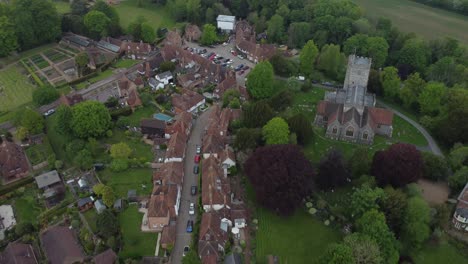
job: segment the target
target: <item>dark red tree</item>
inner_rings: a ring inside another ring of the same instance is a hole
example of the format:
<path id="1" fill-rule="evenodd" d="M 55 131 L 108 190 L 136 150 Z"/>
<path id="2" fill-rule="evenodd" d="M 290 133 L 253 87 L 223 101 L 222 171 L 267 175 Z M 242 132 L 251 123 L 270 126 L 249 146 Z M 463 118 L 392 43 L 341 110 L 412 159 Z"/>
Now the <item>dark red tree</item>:
<path id="1" fill-rule="evenodd" d="M 398 143 L 393 145 L 385 151 L 379 151 L 374 154 L 371 170 L 371 174 L 375 177 L 378 184 L 380 186 L 392 185 L 394 187 L 401 187 L 406 185 L 406 184 L 414 182 L 421 178 L 423 170 L 423 161 L 421 153 L 417 150 L 415 146 L 408 144 Z"/>
<path id="2" fill-rule="evenodd" d="M 323 190 L 326 190 L 334 188 L 345 185 L 347 183 L 347 179 L 350 178 L 350 171 L 342 155 L 339 151 L 332 149 L 321 161 L 319 165 L 317 178 L 316 181 L 317 185 Z"/>
<path id="3" fill-rule="evenodd" d="M 296 145 L 272 145 L 259 148 L 249 157 L 245 164 L 245 171 L 256 193 L 256 199 L 261 205 L 274 211 L 278 214 L 287 216 L 293 214 L 296 208 L 300 206 L 303 199 L 311 193 L 314 174 L 314 170 L 311 163 L 304 155 L 300 148 Z"/>

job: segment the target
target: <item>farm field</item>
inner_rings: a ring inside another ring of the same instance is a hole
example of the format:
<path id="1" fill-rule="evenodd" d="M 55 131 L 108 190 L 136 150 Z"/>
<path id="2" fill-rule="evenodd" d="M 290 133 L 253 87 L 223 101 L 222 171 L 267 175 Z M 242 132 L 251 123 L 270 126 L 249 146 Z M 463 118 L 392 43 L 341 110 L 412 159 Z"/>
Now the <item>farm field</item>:
<path id="1" fill-rule="evenodd" d="M 15 64 L 8 67 L 0 71 L 0 112 L 6 111 L 10 111 L 20 106 L 32 101 L 32 91 L 36 88 L 28 79 L 22 72 L 26 72 L 26 70 Z"/>
<path id="2" fill-rule="evenodd" d="M 373 18 L 384 17 L 392 20 L 393 24 L 403 31 L 408 32 L 414 32 L 428 39 L 433 39 L 447 37 L 457 39 L 461 42 L 468 44 L 468 35 L 466 31 L 468 27 L 468 17 L 463 16 L 455 13 L 431 7 L 408 0 L 352 0 L 364 9 L 365 16 Z"/>
<path id="3" fill-rule="evenodd" d="M 170 16 L 169 11 L 165 7 L 159 6 L 153 3 L 149 0 L 141 0 L 141 7 L 138 7 L 139 0 L 127 0 L 119 2 L 121 3 L 115 6 L 120 18 L 120 23 L 123 29 L 123 30 L 127 30 L 129 24 L 134 21 L 137 17 L 141 16 L 145 18 L 148 23 L 154 28 L 157 29 L 161 27 L 170 27 L 174 25 L 174 20 Z"/>

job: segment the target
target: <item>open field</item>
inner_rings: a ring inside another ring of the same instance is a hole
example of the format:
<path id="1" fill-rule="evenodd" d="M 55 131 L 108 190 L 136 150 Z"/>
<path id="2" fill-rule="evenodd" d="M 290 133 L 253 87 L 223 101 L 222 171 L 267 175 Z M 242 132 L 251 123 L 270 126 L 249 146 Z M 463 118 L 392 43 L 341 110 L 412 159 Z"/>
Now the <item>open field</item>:
<path id="1" fill-rule="evenodd" d="M 365 15 L 374 18 L 383 17 L 391 19 L 394 25 L 404 32 L 414 32 L 428 39 L 433 39 L 438 38 L 449 37 L 457 39 L 468 45 L 468 34 L 466 34 L 468 27 L 468 17 L 463 16 L 455 13 L 431 7 L 408 0 L 353 0 L 364 9 Z"/>
<path id="2" fill-rule="evenodd" d="M 6 111 L 10 111 L 17 107 L 32 101 L 32 91 L 36 88 L 28 79 L 22 72 L 24 69 L 17 65 L 12 65 L 0 71 L 0 112 Z"/>
<path id="3" fill-rule="evenodd" d="M 262 208 L 257 209 L 258 214 L 259 228 L 257 232 L 257 246 L 256 253 L 257 263 L 266 263 L 266 256 L 270 254 L 277 255 L 280 259 L 280 263 L 304 263 L 305 260 L 310 260 L 317 259 L 325 250 L 330 243 L 339 242 L 341 237 L 338 232 L 320 222 L 300 209 L 295 215 L 288 218 L 281 218 Z"/>
<path id="4" fill-rule="evenodd" d="M 156 5 L 149 0 L 141 0 L 141 7 L 138 7 L 138 0 L 127 0 L 119 2 L 121 3 L 115 6 L 120 18 L 120 24 L 124 30 L 127 30 L 129 24 L 134 21 L 137 17 L 141 16 L 145 18 L 146 20 L 153 28 L 157 29 L 161 27 L 170 27 L 174 25 L 174 22 L 170 15 L 168 10 L 164 7 Z"/>
<path id="5" fill-rule="evenodd" d="M 143 214 L 138 212 L 137 206 L 131 204 L 126 210 L 119 214 L 119 220 L 121 228 L 123 243 L 123 249 L 119 252 L 119 257 L 124 258 L 138 258 L 144 256 L 150 256 L 154 255 L 156 244 L 157 234 L 153 233 L 144 233 L 140 231 L 140 227 L 143 215 Z"/>

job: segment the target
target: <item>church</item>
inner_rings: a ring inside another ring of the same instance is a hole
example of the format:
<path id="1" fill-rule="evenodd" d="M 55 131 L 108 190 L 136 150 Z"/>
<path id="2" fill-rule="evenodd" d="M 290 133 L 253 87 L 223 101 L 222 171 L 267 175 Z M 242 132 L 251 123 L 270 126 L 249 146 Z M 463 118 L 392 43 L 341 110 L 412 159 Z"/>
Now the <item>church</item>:
<path id="1" fill-rule="evenodd" d="M 320 101 L 317 106 L 317 113 L 314 122 L 316 125 L 325 127 L 326 131 L 325 135 L 329 138 L 364 144 L 372 144 L 376 134 L 391 138 L 393 129 L 392 125 L 393 119 L 393 112 L 385 109 L 375 107 L 376 99 L 374 94 L 367 93 L 367 86 L 372 60 L 369 58 L 350 55 L 348 59 L 348 63 L 346 75 L 343 87 L 344 88 L 326 92 L 324 100 Z"/>

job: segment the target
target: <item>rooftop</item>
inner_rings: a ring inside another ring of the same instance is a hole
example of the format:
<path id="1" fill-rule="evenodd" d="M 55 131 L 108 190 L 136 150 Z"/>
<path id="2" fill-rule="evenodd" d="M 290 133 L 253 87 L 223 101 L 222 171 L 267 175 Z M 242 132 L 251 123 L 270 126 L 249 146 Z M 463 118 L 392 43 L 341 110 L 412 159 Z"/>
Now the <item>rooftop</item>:
<path id="1" fill-rule="evenodd" d="M 43 188 L 59 182 L 61 181 L 57 171 L 55 170 L 54 170 L 43 174 L 36 177 L 35 178 L 38 188 Z"/>
<path id="2" fill-rule="evenodd" d="M 217 20 L 218 21 L 226 22 L 230 22 L 234 23 L 235 21 L 235 16 L 223 15 L 218 15 Z"/>

